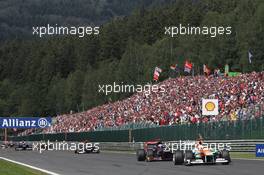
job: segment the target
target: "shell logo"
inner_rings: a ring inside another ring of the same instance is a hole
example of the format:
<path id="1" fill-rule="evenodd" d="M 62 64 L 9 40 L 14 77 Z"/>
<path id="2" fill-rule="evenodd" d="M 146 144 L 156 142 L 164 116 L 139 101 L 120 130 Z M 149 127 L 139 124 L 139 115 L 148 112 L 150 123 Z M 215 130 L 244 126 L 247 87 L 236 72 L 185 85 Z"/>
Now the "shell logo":
<path id="1" fill-rule="evenodd" d="M 214 111 L 215 107 L 215 104 L 212 102 L 207 102 L 205 105 L 206 110 L 209 111 Z"/>
<path id="2" fill-rule="evenodd" d="M 219 115 L 219 112 L 218 99 L 202 99 L 202 115 L 210 116 L 213 115 Z"/>

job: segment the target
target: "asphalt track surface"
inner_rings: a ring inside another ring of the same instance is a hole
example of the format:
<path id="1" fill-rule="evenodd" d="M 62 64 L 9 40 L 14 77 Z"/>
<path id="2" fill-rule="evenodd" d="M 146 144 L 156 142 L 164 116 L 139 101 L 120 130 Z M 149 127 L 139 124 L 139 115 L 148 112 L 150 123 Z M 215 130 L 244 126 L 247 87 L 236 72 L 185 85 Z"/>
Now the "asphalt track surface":
<path id="1" fill-rule="evenodd" d="M 264 161 L 250 160 L 233 160 L 230 165 L 197 165 L 193 166 L 173 165 L 173 162 L 136 162 L 136 155 L 121 153 L 81 154 L 79 155 L 72 152 L 60 151 L 47 151 L 41 154 L 35 151 L 16 151 L 7 149 L 5 150 L 0 150 L 0 157 L 3 157 L 34 166 L 57 173 L 61 175 L 192 175 L 192 174 L 196 175 L 200 174 L 205 175 L 240 175 L 259 174 L 263 174 L 264 168 Z"/>

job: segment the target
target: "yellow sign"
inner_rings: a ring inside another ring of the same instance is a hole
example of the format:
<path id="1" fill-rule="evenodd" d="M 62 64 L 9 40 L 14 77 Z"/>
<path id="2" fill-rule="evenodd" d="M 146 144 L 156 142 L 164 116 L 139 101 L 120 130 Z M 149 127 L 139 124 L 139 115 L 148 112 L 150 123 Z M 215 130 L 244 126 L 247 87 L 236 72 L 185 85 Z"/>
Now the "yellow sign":
<path id="1" fill-rule="evenodd" d="M 218 107 L 218 99 L 202 99 L 202 115 L 217 115 L 219 114 Z"/>
<path id="2" fill-rule="evenodd" d="M 215 107 L 215 104 L 212 102 L 207 102 L 205 105 L 206 110 L 209 111 L 214 111 Z"/>

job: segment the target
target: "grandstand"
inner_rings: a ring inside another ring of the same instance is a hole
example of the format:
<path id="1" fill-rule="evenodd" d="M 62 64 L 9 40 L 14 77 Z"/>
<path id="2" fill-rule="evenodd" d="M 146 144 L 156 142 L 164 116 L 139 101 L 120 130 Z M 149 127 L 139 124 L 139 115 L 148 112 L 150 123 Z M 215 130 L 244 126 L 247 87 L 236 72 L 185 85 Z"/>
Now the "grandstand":
<path id="1" fill-rule="evenodd" d="M 222 121 L 230 121 L 245 120 L 262 117 L 264 107 L 264 72 L 243 74 L 235 77 L 193 76 L 184 76 L 176 78 L 171 78 L 157 84 L 165 87 L 165 92 L 152 92 L 149 96 L 144 93 L 137 93 L 124 100 L 111 103 L 96 107 L 84 112 L 71 114 L 57 115 L 55 125 L 42 131 L 44 133 L 84 132 L 88 131 L 105 130 L 108 128 L 125 128 L 133 124 L 133 127 L 146 127 L 166 125 L 175 125 L 193 123 L 206 123 Z M 219 115 L 215 116 L 202 116 L 201 111 L 201 98 L 214 98 L 219 99 Z M 28 130 L 20 135 L 32 134 L 33 130 Z"/>

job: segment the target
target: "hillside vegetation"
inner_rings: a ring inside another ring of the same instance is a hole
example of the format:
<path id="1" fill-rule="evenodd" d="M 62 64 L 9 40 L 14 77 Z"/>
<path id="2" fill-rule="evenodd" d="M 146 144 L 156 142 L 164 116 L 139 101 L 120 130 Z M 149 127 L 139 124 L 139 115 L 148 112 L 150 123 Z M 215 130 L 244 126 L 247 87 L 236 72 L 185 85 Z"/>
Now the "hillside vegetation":
<path id="1" fill-rule="evenodd" d="M 107 95 L 98 92 L 98 85 L 118 83 L 122 84 L 144 84 L 151 82 L 155 66 L 162 67 L 161 80 L 167 79 L 170 74 L 169 66 L 176 63 L 182 69 L 184 61 L 188 59 L 194 63 L 195 74 L 202 73 L 202 65 L 206 64 L 211 68 L 223 68 L 225 64 L 229 64 L 232 71 L 246 72 L 263 70 L 264 61 L 264 2 L 260 0 L 179 0 L 175 2 L 150 8 L 138 8 L 130 15 L 125 17 L 112 19 L 101 27 L 99 36 L 81 38 L 75 37 L 57 37 L 25 39 L 14 39 L 5 41 L 0 47 L 0 116 L 14 115 L 43 116 L 67 113 L 71 110 L 80 111 L 88 109 L 94 106 L 124 98 L 132 94 L 126 93 L 119 93 Z M 178 36 L 171 38 L 164 34 L 164 26 L 177 26 L 181 24 L 193 26 L 232 26 L 232 34 L 219 36 L 213 38 L 201 35 Z M 248 64 L 248 50 L 253 54 L 252 64 Z M 99 15 L 102 22 L 112 15 Z M 72 12 L 63 9 L 57 13 L 61 15 Z M 2 7 L 8 2 L 0 1 Z M 92 21 L 98 21 L 96 17 L 91 17 Z M 75 14 L 84 15 L 81 11 Z M 85 9 L 89 8 L 79 3 Z M 107 9 L 100 11 L 106 13 Z"/>

